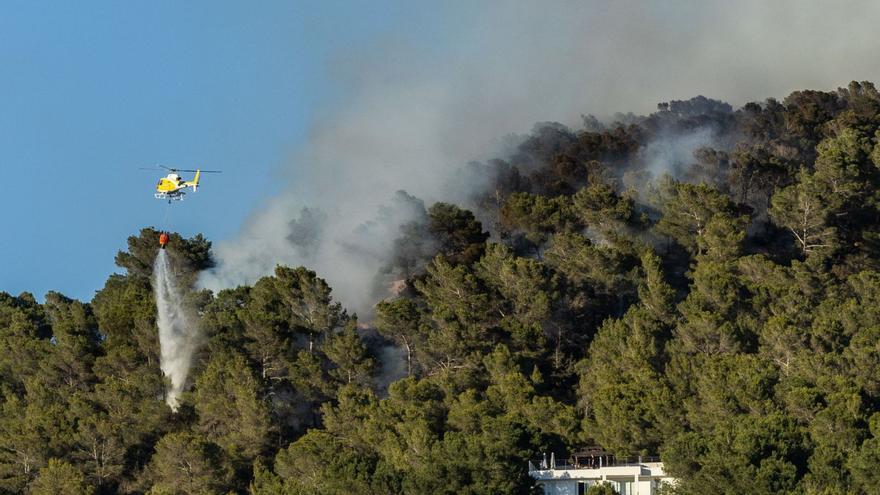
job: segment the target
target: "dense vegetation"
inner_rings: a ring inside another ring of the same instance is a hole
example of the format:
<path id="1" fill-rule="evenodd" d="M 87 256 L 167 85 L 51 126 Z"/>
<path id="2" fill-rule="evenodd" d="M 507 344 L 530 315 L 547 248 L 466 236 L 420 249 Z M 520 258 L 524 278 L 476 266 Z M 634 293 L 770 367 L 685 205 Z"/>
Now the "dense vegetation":
<path id="1" fill-rule="evenodd" d="M 383 271 L 405 277 L 362 322 L 333 300 L 330 287 L 306 267 L 282 267 L 253 285 L 219 292 L 187 291 L 205 337 L 180 411 L 174 415 L 162 400 L 165 386 L 159 367 L 155 309 L 150 280 L 158 233 L 145 228 L 115 260 L 126 273 L 112 276 L 87 304 L 50 292 L 40 304 L 33 296 L 0 294 L 0 493 L 249 493 L 258 494 L 535 493 L 525 460 L 553 450 L 559 459 L 574 446 L 600 445 L 621 455 L 659 454 L 679 481 L 678 494 L 870 493 L 880 484 L 880 95 L 870 83 L 854 83 L 835 92 L 804 91 L 737 109 L 706 98 L 669 102 L 647 117 L 620 115 L 612 125 L 585 116 L 582 130 L 541 123 L 507 159 L 471 164 L 462 173 L 485 185 L 464 205 L 439 203 L 426 208 L 414 197 L 400 196 L 421 210 L 401 228 L 392 263 Z M 209 241 L 173 235 L 168 249 L 183 281 L 191 288 L 199 271 L 212 265 Z M 697 135 L 710 137 L 681 163 L 650 150 Z"/>

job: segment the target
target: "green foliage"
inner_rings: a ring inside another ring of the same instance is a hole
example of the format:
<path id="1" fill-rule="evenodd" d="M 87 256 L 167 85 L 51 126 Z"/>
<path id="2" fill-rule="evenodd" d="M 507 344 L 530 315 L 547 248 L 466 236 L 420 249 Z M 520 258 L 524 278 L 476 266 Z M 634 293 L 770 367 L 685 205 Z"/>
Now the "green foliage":
<path id="1" fill-rule="evenodd" d="M 507 302 L 507 311 L 516 316 L 518 320 L 526 324 L 541 322 L 550 316 L 553 303 L 558 296 L 556 291 L 557 281 L 544 267 L 540 262 L 532 259 L 515 257 L 509 249 L 500 244 L 489 244 L 486 249 L 486 253 L 475 268 L 477 275 L 488 285 L 498 292 L 500 298 Z"/>
<path id="2" fill-rule="evenodd" d="M 194 283 L 199 271 L 213 266 L 213 262 L 210 256 L 211 243 L 200 234 L 190 239 L 183 238 L 178 234 L 171 231 L 166 249 L 174 262 L 173 265 L 177 271 L 176 276 L 182 286 L 189 287 Z M 160 232 L 152 228 L 143 228 L 138 236 L 130 236 L 127 241 L 128 251 L 120 251 L 116 256 L 116 264 L 125 270 L 129 276 L 150 278 L 152 274 L 153 262 L 159 249 L 159 240 Z"/>
<path id="3" fill-rule="evenodd" d="M 653 318 L 663 323 L 670 324 L 674 313 L 673 305 L 675 296 L 673 288 L 664 279 L 660 258 L 655 253 L 648 251 L 640 258 L 645 277 L 638 289 L 638 294 L 640 302 Z"/>
<path id="4" fill-rule="evenodd" d="M 281 266 L 253 284 L 214 293 L 194 289 L 199 272 L 212 265 L 209 241 L 172 234 L 166 251 L 205 336 L 176 415 L 165 404 L 151 278 L 159 231 L 144 228 L 115 259 L 125 273 L 111 275 L 91 301 L 81 302 L 50 291 L 40 303 L 30 294 L 0 296 L 0 493 L 262 494 L 366 493 L 537 494 L 526 460 L 541 452 L 554 452 L 557 459 L 584 445 L 599 445 L 620 457 L 662 454 L 665 470 L 679 480 L 663 493 L 836 494 L 876 492 L 880 453 L 880 193 L 880 94 L 866 81 L 833 92 L 804 91 L 737 110 L 705 98 L 663 104 L 657 113 L 608 126 L 588 117 L 581 131 L 556 124 L 539 124 L 508 159 L 468 165 L 472 211 L 449 203 L 425 204 L 402 191 L 394 198 L 415 213 L 412 221 L 401 226 L 380 277 L 406 278 L 400 291 L 357 318 L 334 299 L 331 286 L 310 268 Z M 653 182 L 644 151 L 651 142 L 709 127 L 720 139 L 694 152 L 692 163 L 669 164 L 676 175 Z M 292 249 L 315 249 L 308 239 L 319 230 L 320 215 L 307 209 L 291 226 Z M 614 493 L 610 486 L 595 485 L 588 493 Z"/>
<path id="5" fill-rule="evenodd" d="M 94 491 L 86 484 L 84 476 L 73 466 L 65 462 L 54 459 L 50 459 L 46 467 L 41 468 L 36 478 L 28 487 L 28 493 L 32 495 L 91 495 Z"/>
<path id="6" fill-rule="evenodd" d="M 610 483 L 599 483 L 590 486 L 587 490 L 585 495 L 619 495 L 617 491 L 613 487 Z"/>
<path id="7" fill-rule="evenodd" d="M 332 302 L 330 286 L 322 279 L 318 278 L 314 272 L 303 267 L 292 269 L 288 267 L 278 266 L 275 271 L 275 287 L 289 314 L 291 327 L 308 336 L 309 342 L 309 352 L 313 350 L 316 338 L 328 335 L 339 326 L 347 317 L 339 302 Z"/>
<path id="8" fill-rule="evenodd" d="M 427 337 L 422 322 L 422 312 L 416 303 L 410 299 L 404 298 L 399 298 L 391 301 L 381 301 L 377 303 L 375 325 L 378 332 L 391 339 L 399 346 L 403 347 L 406 353 L 407 365 L 407 376 L 412 376 L 418 368 L 427 364 L 422 356 L 423 346 Z"/>
<path id="9" fill-rule="evenodd" d="M 729 197 L 706 184 L 693 184 L 676 182 L 667 177 L 661 184 L 659 191 L 662 211 L 663 215 L 656 227 L 658 232 L 670 237 L 696 255 L 703 254 L 705 238 L 709 233 L 708 225 L 716 215 L 731 215 L 733 211 L 733 204 Z"/>
<path id="10" fill-rule="evenodd" d="M 499 222 L 502 229 L 513 234 L 522 232 L 524 238 L 533 243 L 539 244 L 554 232 L 565 230 L 573 221 L 569 199 L 563 196 L 550 198 L 523 192 L 519 192 L 510 195 L 506 202 L 499 210 Z"/>
<path id="11" fill-rule="evenodd" d="M 371 377 L 374 370 L 374 361 L 370 355 L 368 350 L 357 333 L 353 322 L 346 329 L 330 338 L 323 347 L 324 352 L 333 365 L 329 372 L 336 381 L 343 384 L 354 384 L 362 386 L 369 386 Z"/>
<path id="12" fill-rule="evenodd" d="M 147 473 L 152 486 L 148 493 L 158 495 L 196 494 L 205 495 L 223 493 L 224 477 L 221 454 L 216 446 L 192 433 L 169 433 L 160 439 L 155 448 Z"/>
<path id="13" fill-rule="evenodd" d="M 487 239 L 489 234 L 483 231 L 481 223 L 476 220 L 472 212 L 448 203 L 436 203 L 428 209 L 428 231 L 434 238 L 439 245 L 439 252 L 454 264 L 469 264 L 481 255 L 483 242 Z"/>
<path id="14" fill-rule="evenodd" d="M 704 493 L 706 487 L 711 485 L 716 493 L 731 494 L 747 493 L 764 494 L 782 494 L 794 491 L 801 473 L 798 465 L 802 460 L 804 452 L 804 440 L 797 427 L 780 412 L 765 416 L 737 415 L 719 424 L 705 435 L 692 432 L 680 434 L 670 439 L 662 451 L 667 468 L 681 480 L 675 492 L 680 493 Z"/>
<path id="15" fill-rule="evenodd" d="M 415 285 L 429 309 L 432 326 L 427 337 L 432 369 L 447 369 L 475 365 L 472 354 L 482 352 L 491 341 L 490 331 L 499 314 L 492 304 L 489 293 L 484 289 L 475 275 L 462 265 L 455 266 L 446 261 L 442 256 L 438 256 L 427 268 L 427 275 L 423 281 L 417 281 Z"/>
<path id="16" fill-rule="evenodd" d="M 773 201 L 770 213 L 776 223 L 788 229 L 796 239 L 799 250 L 805 256 L 815 253 L 822 255 L 832 251 L 837 246 L 836 229 L 831 225 L 830 217 L 834 212 L 834 202 L 827 199 L 832 194 L 825 184 L 817 180 L 815 176 L 802 169 L 797 183 L 778 192 L 773 197 Z"/>
<path id="17" fill-rule="evenodd" d="M 869 424 L 870 426 L 871 437 L 865 440 L 850 458 L 848 467 L 852 473 L 855 486 L 866 492 L 876 488 L 880 482 L 880 477 L 876 468 L 877 465 L 880 460 L 880 413 L 875 413 L 871 416 Z"/>
<path id="18" fill-rule="evenodd" d="M 214 357 L 207 365 L 196 382 L 194 397 L 195 410 L 198 415 L 198 429 L 206 439 L 220 446 L 231 457 L 254 458 L 265 450 L 270 428 L 269 407 L 261 397 L 260 384 L 253 375 L 244 358 L 239 355 L 225 355 L 221 354 Z"/>
<path id="19" fill-rule="evenodd" d="M 616 236 L 620 234 L 623 227 L 635 221 L 635 201 L 631 196 L 619 196 L 610 185 L 602 183 L 597 183 L 584 188 L 572 196 L 572 208 L 583 224 L 607 236 Z"/>
<path id="20" fill-rule="evenodd" d="M 635 452 L 656 453 L 670 422 L 669 403 L 672 399 L 671 393 L 662 376 L 662 343 L 668 331 L 661 322 L 652 318 L 649 312 L 642 308 L 633 308 L 620 320 L 610 320 L 601 328 L 590 346 L 588 357 L 581 365 L 579 396 L 581 406 L 586 412 L 583 425 L 584 435 L 595 440 L 606 448 L 626 456 Z"/>

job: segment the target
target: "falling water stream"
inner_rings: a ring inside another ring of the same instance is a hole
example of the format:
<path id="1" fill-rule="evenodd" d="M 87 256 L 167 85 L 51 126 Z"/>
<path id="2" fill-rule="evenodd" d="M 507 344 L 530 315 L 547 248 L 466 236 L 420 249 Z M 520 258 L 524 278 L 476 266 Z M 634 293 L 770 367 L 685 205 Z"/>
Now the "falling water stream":
<path id="1" fill-rule="evenodd" d="M 196 341 L 194 327 L 187 316 L 179 289 L 165 249 L 160 249 L 154 264 L 154 288 L 157 307 L 157 322 L 159 330 L 160 352 L 160 364 L 162 372 L 171 382 L 166 394 L 166 403 L 176 412 L 179 405 L 179 397 L 184 388 L 189 370 Z"/>

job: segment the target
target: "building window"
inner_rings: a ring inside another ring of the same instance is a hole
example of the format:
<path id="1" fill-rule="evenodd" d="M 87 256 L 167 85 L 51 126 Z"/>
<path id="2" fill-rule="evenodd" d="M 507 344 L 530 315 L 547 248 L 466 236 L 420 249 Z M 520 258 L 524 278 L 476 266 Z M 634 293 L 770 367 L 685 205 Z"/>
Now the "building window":
<path id="1" fill-rule="evenodd" d="M 634 492 L 634 482 L 630 481 L 617 481 L 612 483 L 617 491 L 620 495 L 632 495 Z"/>
<path id="2" fill-rule="evenodd" d="M 577 495 L 586 495 L 589 486 L 590 485 L 586 482 L 579 481 L 577 485 Z"/>

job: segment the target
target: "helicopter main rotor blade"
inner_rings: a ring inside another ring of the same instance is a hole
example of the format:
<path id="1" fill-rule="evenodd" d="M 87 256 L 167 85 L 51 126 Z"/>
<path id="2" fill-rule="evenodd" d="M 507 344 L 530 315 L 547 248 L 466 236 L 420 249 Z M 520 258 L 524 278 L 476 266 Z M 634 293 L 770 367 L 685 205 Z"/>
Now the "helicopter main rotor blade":
<path id="1" fill-rule="evenodd" d="M 197 172 L 206 173 L 223 173 L 219 170 L 206 170 L 184 169 L 180 169 L 167 167 L 163 165 L 158 165 L 154 167 L 139 167 L 138 170 L 164 170 L 172 172 L 189 172 L 193 173 Z"/>

